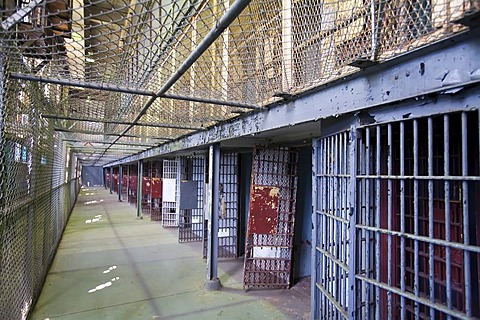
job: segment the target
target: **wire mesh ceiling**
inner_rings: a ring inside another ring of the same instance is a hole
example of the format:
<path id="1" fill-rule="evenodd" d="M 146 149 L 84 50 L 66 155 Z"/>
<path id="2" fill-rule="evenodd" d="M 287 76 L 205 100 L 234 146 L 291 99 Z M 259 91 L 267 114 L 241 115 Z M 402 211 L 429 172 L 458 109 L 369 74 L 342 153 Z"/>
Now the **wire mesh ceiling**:
<path id="1" fill-rule="evenodd" d="M 0 10 L 1 19 L 0 40 L 8 61 L 9 82 L 24 89 L 29 80 L 40 83 L 35 89 L 45 97 L 42 117 L 51 123 L 86 164 L 101 164 L 136 153 L 259 109 L 356 71 L 370 62 L 380 62 L 466 29 L 460 22 L 467 15 L 478 10 L 480 1 L 466 0 L 401 0 L 395 1 L 337 0 L 326 1 L 308 0 L 225 1 L 219 0 L 111 0 L 107 1 L 77 0 L 33 0 L 5 1 Z M 32 90 L 20 89 L 17 94 L 7 97 L 7 105 L 18 98 L 28 108 L 28 96 L 34 94 Z M 233 21 L 226 21 L 225 16 L 231 17 Z"/>

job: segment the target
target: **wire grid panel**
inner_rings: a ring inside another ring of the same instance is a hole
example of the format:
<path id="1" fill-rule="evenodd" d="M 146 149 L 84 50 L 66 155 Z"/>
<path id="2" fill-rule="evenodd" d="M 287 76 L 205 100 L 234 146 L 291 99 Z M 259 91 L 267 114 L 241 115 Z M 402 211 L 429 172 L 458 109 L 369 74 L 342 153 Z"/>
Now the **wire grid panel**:
<path id="1" fill-rule="evenodd" d="M 43 95 L 53 107 L 48 113 L 58 118 L 56 125 L 68 132 L 72 140 L 81 140 L 77 151 L 83 154 L 82 161 L 108 162 L 158 144 L 151 138 L 160 137 L 174 139 L 194 131 L 237 116 L 239 112 L 249 112 L 248 108 L 217 106 L 201 102 L 167 100 L 156 101 L 144 111 L 152 94 L 163 88 L 230 7 L 230 2 L 213 0 L 151 1 L 49 1 L 7 1 L 0 10 L 2 47 L 6 52 L 12 74 L 50 83 L 41 84 Z M 473 0 L 420 0 L 376 1 L 338 0 L 326 1 L 298 0 L 292 1 L 253 1 L 173 85 L 170 92 L 200 100 L 208 98 L 263 106 L 279 101 L 282 94 L 296 94 L 357 71 L 371 62 L 381 62 L 465 30 L 461 22 L 479 11 L 480 4 Z M 95 145 L 93 155 L 80 145 L 82 141 L 104 139 L 103 133 L 109 134 L 108 141 L 113 141 L 119 136 L 130 136 L 146 146 L 132 145 L 128 148 Z M 133 121 L 142 115 L 141 122 L 146 121 L 150 126 L 136 125 L 125 134 L 128 125 L 120 121 Z M 12 13 L 25 9 L 26 15 L 22 18 Z M 175 128 L 180 123 L 193 129 Z M 105 91 L 108 86 L 119 92 Z M 167 127 L 155 127 L 159 123 L 165 123 Z M 67 85 L 54 84 L 59 80 Z"/>
<path id="2" fill-rule="evenodd" d="M 2 120 L 0 132 L 0 294 L 0 319 L 26 319 L 31 307 L 37 299 L 69 214 L 75 200 L 78 183 L 70 183 L 77 177 L 72 175 L 69 169 L 75 165 L 61 133 L 56 133 L 48 120 L 41 118 L 40 114 L 49 111 L 49 105 L 44 103 L 40 87 L 9 79 L 4 76 L 3 50 L 0 54 L 0 109 Z"/>
<path id="3" fill-rule="evenodd" d="M 180 159 L 171 159 L 173 160 L 165 159 L 163 161 L 163 183 L 162 206 L 162 227 L 178 227 L 179 221 L 179 194 L 180 172 Z"/>
<path id="4" fill-rule="evenodd" d="M 350 132 L 341 132 L 341 133 L 323 138 L 316 141 L 315 150 L 316 159 L 314 159 L 315 166 L 314 181 L 316 188 L 314 203 L 315 225 L 314 229 L 316 242 L 314 246 L 314 257 L 315 273 L 312 278 L 314 287 L 313 301 L 314 305 L 312 312 L 315 319 L 326 318 L 348 318 L 349 306 L 348 294 L 350 269 L 349 270 L 351 240 L 349 227 L 350 223 L 351 201 L 350 189 L 351 185 L 350 168 L 350 149 L 351 143 Z"/>
<path id="5" fill-rule="evenodd" d="M 264 287 L 273 288 L 289 288 L 291 281 L 292 254 L 294 231 L 297 182 L 297 166 L 298 156 L 296 152 L 288 148 L 280 148 L 279 149 L 255 147 L 254 152 L 252 170 L 252 187 L 250 197 L 250 209 L 248 221 L 244 263 L 244 288 Z"/>
<path id="6" fill-rule="evenodd" d="M 478 195 L 480 190 L 479 139 L 480 120 L 478 111 L 472 111 L 435 116 L 366 127 L 360 130 L 358 145 L 359 165 L 357 175 L 357 207 L 361 208 L 356 225 L 358 263 L 356 267 L 356 312 L 358 318 L 418 318 L 422 319 L 475 318 L 480 317 L 479 303 L 480 289 L 480 218 L 479 214 L 480 204 Z"/>
<path id="7" fill-rule="evenodd" d="M 180 157 L 180 179 L 182 182 L 189 181 L 194 181 L 197 187 L 196 194 L 182 196 L 196 197 L 196 208 L 184 209 L 180 209 L 179 221 L 178 238 L 178 242 L 187 242 L 202 241 L 204 234 L 204 203 L 205 175 L 206 165 L 204 156 L 193 156 L 189 157 Z"/>

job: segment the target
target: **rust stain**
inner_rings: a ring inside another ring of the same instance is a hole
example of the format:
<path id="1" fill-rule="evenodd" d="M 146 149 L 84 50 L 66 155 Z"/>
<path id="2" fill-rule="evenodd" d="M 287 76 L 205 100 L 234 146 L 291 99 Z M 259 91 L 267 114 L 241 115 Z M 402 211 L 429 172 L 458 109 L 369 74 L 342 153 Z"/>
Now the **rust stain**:
<path id="1" fill-rule="evenodd" d="M 251 202 L 248 227 L 249 234 L 273 234 L 277 233 L 278 223 L 278 201 L 279 188 L 272 186 L 254 186 L 252 195 L 251 196 Z"/>

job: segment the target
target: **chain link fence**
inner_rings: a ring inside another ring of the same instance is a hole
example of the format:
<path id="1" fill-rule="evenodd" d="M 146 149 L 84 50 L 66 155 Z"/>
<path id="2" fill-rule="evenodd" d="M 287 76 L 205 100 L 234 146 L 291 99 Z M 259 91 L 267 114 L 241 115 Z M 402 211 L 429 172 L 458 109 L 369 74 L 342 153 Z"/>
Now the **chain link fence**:
<path id="1" fill-rule="evenodd" d="M 8 79 L 4 75 L 13 65 L 3 60 L 5 56 L 3 50 L 0 54 L 1 94 L 0 177 L 0 319 L 25 319 L 41 288 L 79 189 L 77 160 L 68 147 L 61 133 L 54 132 L 52 123 L 39 115 L 50 110 L 51 106 L 46 100 L 42 88 L 36 83 Z"/>
<path id="2" fill-rule="evenodd" d="M 327 1 L 305 0 L 283 0 L 251 1 L 241 13 L 235 12 L 236 19 L 197 57 L 193 57 L 219 21 L 240 1 L 203 0 L 159 1 L 144 0 L 132 2 L 125 0 L 94 1 L 64 0 L 30 1 L 22 0 L 17 3 L 6 0 L 0 10 L 2 21 L 0 35 L 10 63 L 10 77 L 37 81 L 45 100 L 54 107 L 42 117 L 51 119 L 56 130 L 61 130 L 71 142 L 75 151 L 92 164 L 104 164 L 132 153 L 136 153 L 260 108 L 353 73 L 361 69 L 451 36 L 468 29 L 464 22 L 465 18 L 479 10 L 480 2 L 476 0 L 331 0 Z"/>

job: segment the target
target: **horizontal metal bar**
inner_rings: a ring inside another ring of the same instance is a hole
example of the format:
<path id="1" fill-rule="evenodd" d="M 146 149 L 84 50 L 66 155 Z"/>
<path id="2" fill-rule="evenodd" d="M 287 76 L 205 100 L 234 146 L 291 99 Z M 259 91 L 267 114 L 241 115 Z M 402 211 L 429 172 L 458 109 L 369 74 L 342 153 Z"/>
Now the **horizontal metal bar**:
<path id="1" fill-rule="evenodd" d="M 55 84 L 67 86 L 77 87 L 91 89 L 122 93 L 133 94 L 147 96 L 155 96 L 155 93 L 151 91 L 140 90 L 140 89 L 123 86 L 101 83 L 76 81 L 72 80 L 45 77 L 29 75 L 17 73 L 10 73 L 9 76 L 12 79 L 22 80 L 33 81 L 44 83 Z"/>
<path id="2" fill-rule="evenodd" d="M 450 310 L 445 306 L 441 304 L 437 303 L 433 303 L 429 300 L 415 295 L 411 293 L 406 291 L 402 291 L 401 289 L 394 287 L 389 286 L 383 283 L 361 275 L 355 275 L 356 280 L 357 279 L 378 287 L 387 291 L 398 295 L 404 297 L 413 301 L 417 301 L 424 305 L 459 319 L 472 319 L 468 317 L 456 310 Z"/>
<path id="3" fill-rule="evenodd" d="M 124 86 L 114 85 L 104 83 L 86 82 L 64 79 L 36 76 L 18 73 L 12 73 L 8 76 L 13 79 L 31 81 L 75 87 L 122 93 L 132 94 L 146 96 L 169 99 L 202 103 L 223 106 L 235 107 L 254 110 L 263 109 L 262 107 L 254 105 L 246 104 L 239 102 L 234 102 L 212 99 L 195 97 L 173 94 L 168 94 L 158 95 L 154 92 Z"/>
<path id="4" fill-rule="evenodd" d="M 446 180 L 457 181 L 480 181 L 480 176 L 432 176 L 420 175 L 416 176 L 398 175 L 362 175 L 358 174 L 356 177 L 359 179 L 372 179 L 389 180 L 387 179 L 396 180 L 438 180 L 442 181 Z M 348 178 L 351 176 L 347 174 L 317 174 L 316 177 L 327 178 Z"/>
<path id="5" fill-rule="evenodd" d="M 345 319 L 349 319 L 348 314 L 340 304 L 336 301 L 336 297 L 334 297 L 327 291 L 321 286 L 316 283 L 315 282 L 316 287 L 321 291 L 323 295 L 327 297 L 329 301 Z"/>
<path id="6" fill-rule="evenodd" d="M 105 136 L 120 136 L 120 133 L 115 133 L 103 132 L 84 130 L 72 130 L 64 128 L 55 127 L 54 130 L 56 131 L 69 133 L 76 134 L 100 135 Z M 169 138 L 165 138 L 159 137 L 135 135 L 127 134 L 122 137 L 131 138 L 146 139 L 150 139 L 166 141 L 172 141 L 175 139 Z"/>
<path id="7" fill-rule="evenodd" d="M 111 124 L 139 126 L 162 128 L 178 129 L 183 130 L 194 130 L 198 131 L 205 130 L 207 129 L 202 127 L 187 126 L 171 124 L 161 123 L 138 123 L 123 121 L 106 120 L 93 118 L 82 118 L 78 117 L 64 116 L 48 114 L 43 114 L 42 117 L 44 118 L 61 120 L 65 120 L 78 121 L 100 123 L 107 124 Z M 119 135 L 120 138 L 123 135 Z"/>
<path id="8" fill-rule="evenodd" d="M 347 225 L 349 224 L 349 220 L 343 218 L 329 213 L 329 212 L 318 210 L 317 209 L 317 214 L 321 214 L 322 215 L 338 221 Z"/>
<path id="9" fill-rule="evenodd" d="M 225 106 L 236 107 L 248 109 L 258 110 L 263 108 L 259 106 L 251 105 L 238 102 L 233 102 L 213 99 L 201 98 L 185 96 L 181 95 L 171 94 L 164 93 L 161 97 L 162 98 L 177 100 L 181 100 L 186 101 L 195 102 Z"/>
<path id="10" fill-rule="evenodd" d="M 451 175 L 443 176 L 423 176 L 421 175 L 417 176 L 395 175 L 357 175 L 357 178 L 362 179 L 376 179 L 407 180 L 438 180 L 442 181 L 446 180 L 451 181 L 480 181 L 480 176 L 449 176 Z"/>
<path id="11" fill-rule="evenodd" d="M 473 252 L 480 253 L 480 247 L 476 246 L 468 245 L 461 243 L 453 242 L 449 242 L 444 240 L 422 236 L 416 236 L 412 234 L 399 232 L 399 231 L 390 230 L 368 226 L 357 224 L 357 228 L 370 231 L 379 232 L 383 234 L 391 235 L 400 237 L 404 237 L 410 239 L 424 242 L 446 247 L 463 250 L 467 250 Z"/>
<path id="12" fill-rule="evenodd" d="M 87 143 L 98 144 L 111 144 L 111 141 L 102 141 L 88 140 L 68 139 L 63 139 L 63 141 L 78 143 L 82 143 L 89 144 Z M 157 144 L 145 144 L 137 143 L 131 142 L 133 143 L 123 142 L 116 142 L 115 145 L 126 145 L 130 146 L 147 147 L 152 147 L 156 145 Z"/>
<path id="13" fill-rule="evenodd" d="M 316 245 L 316 250 L 323 254 L 333 262 L 343 269 L 347 272 L 349 272 L 349 267 L 344 263 L 340 260 L 333 256 L 332 254 L 325 250 L 317 246 Z"/>

